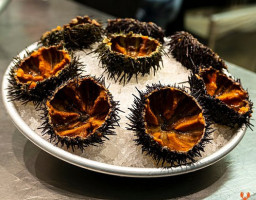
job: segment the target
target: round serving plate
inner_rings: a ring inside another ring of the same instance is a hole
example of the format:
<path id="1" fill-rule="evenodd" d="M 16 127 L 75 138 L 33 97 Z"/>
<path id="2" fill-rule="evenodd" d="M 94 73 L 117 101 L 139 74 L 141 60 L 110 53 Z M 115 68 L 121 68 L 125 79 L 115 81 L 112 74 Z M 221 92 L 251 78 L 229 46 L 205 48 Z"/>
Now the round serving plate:
<path id="1" fill-rule="evenodd" d="M 8 79 L 10 70 L 13 65 L 13 62 L 11 62 L 6 71 L 3 78 L 2 87 L 2 94 L 3 100 L 5 107 L 13 122 L 23 135 L 36 145 L 43 150 L 56 157 L 62 160 L 77 166 L 83 168 L 102 173 L 120 176 L 131 177 L 139 177 L 143 178 L 156 177 L 161 177 L 178 175 L 187 173 L 195 171 L 206 167 L 213 164 L 227 155 L 230 151 L 234 149 L 244 136 L 246 129 L 245 125 L 236 131 L 228 142 L 222 147 L 215 152 L 193 163 L 175 167 L 165 168 L 150 168 L 128 167 L 118 166 L 104 163 L 88 159 L 78 155 L 74 154 L 56 146 L 33 131 L 24 120 L 20 115 L 15 106 L 13 102 L 9 101 L 7 97 L 8 93 L 7 89 L 9 84 Z M 28 51 L 32 51 L 38 47 L 38 43 L 34 43 L 27 48 Z M 26 50 L 24 50 L 18 55 L 21 57 L 25 56 Z"/>

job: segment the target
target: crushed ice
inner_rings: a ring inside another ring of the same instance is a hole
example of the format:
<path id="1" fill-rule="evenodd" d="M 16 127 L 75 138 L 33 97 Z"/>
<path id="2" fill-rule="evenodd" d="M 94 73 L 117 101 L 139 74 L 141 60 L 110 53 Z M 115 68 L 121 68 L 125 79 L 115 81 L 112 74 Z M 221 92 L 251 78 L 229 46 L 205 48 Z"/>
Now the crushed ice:
<path id="1" fill-rule="evenodd" d="M 163 85 L 171 84 L 171 85 L 187 81 L 190 71 L 185 68 L 178 62 L 173 57 L 163 56 L 163 65 L 160 70 L 158 70 L 155 76 L 152 74 L 138 77 L 138 83 L 135 78 L 132 78 L 130 82 L 124 86 L 123 84 L 115 83 L 113 80 L 107 79 L 107 74 L 103 74 L 104 69 L 100 67 L 99 61 L 96 54 L 86 54 L 89 52 L 76 52 L 85 66 L 85 74 L 99 77 L 103 75 L 106 85 L 112 94 L 115 101 L 120 101 L 120 109 L 125 113 L 119 112 L 121 118 L 120 123 L 120 127 L 116 127 L 116 135 L 112 136 L 102 144 L 97 146 L 88 146 L 83 153 L 79 150 L 72 151 L 63 147 L 66 150 L 80 156 L 93 160 L 105 163 L 119 166 L 136 167 L 157 167 L 157 165 L 150 156 L 142 153 L 141 147 L 136 145 L 134 141 L 135 137 L 133 132 L 126 130 L 128 121 L 127 117 L 129 113 L 128 109 L 133 103 L 134 98 L 133 98 L 132 94 L 138 95 L 136 87 L 141 90 L 145 90 L 147 84 L 157 83 L 160 81 Z M 219 149 L 226 144 L 235 131 L 225 126 L 215 125 L 216 131 L 212 133 L 212 142 L 206 145 L 202 157 L 206 157 Z M 17 102 L 15 102 L 16 107 L 20 115 L 33 131 L 48 141 L 49 135 L 42 136 L 38 127 L 40 127 L 42 122 L 39 116 L 39 112 L 35 110 L 34 106 L 30 103 L 25 106 Z M 189 86 L 185 84 L 184 86 Z"/>

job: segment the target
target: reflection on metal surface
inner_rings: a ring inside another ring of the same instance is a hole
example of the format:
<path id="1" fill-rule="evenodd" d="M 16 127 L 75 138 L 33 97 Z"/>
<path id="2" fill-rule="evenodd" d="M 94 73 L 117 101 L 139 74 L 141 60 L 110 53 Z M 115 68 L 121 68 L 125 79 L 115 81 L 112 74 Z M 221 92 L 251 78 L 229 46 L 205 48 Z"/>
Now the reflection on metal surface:
<path id="1" fill-rule="evenodd" d="M 10 0 L 1 0 L 0 3 L 0 15 L 2 11 L 3 13 L 3 11 L 7 6 L 10 2 Z"/>

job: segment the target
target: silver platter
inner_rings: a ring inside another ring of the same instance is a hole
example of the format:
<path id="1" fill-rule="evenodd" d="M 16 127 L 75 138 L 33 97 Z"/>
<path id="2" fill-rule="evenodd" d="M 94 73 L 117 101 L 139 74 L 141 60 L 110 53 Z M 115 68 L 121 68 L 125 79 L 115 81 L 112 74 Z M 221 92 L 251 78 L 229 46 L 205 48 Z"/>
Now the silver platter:
<path id="1" fill-rule="evenodd" d="M 7 99 L 7 91 L 9 74 L 10 70 L 13 65 L 13 62 L 11 62 L 6 71 L 3 78 L 2 87 L 2 94 L 3 100 L 5 107 L 13 122 L 23 135 L 36 145 L 43 150 L 56 157 L 71 164 L 75 165 L 79 167 L 98 172 L 106 174 L 128 177 L 139 177 L 143 178 L 172 176 L 177 175 L 188 173 L 201 169 L 213 164 L 221 159 L 234 149 L 244 136 L 246 129 L 245 125 L 241 128 L 237 130 L 230 140 L 221 148 L 212 154 L 199 160 L 194 163 L 176 167 L 166 168 L 145 168 L 127 167 L 117 166 L 95 161 L 73 154 L 58 147 L 41 137 L 32 130 L 24 121 L 18 112 L 15 106 L 12 102 Z M 31 51 L 37 48 L 37 43 L 35 43 L 30 46 L 27 49 Z M 19 55 L 25 55 L 25 50 L 24 49 Z"/>

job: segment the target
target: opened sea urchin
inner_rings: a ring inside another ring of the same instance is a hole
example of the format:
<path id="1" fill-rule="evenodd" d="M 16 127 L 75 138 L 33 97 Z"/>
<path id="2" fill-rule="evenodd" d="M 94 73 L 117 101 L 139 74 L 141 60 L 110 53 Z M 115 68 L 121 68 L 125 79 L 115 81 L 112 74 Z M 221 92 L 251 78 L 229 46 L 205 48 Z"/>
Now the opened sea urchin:
<path id="1" fill-rule="evenodd" d="M 143 76 L 150 73 L 150 71 L 155 72 L 160 66 L 160 62 L 162 62 L 162 51 L 163 53 L 162 45 L 156 40 L 150 37 L 131 33 L 127 34 L 114 34 L 104 39 L 103 41 L 96 50 L 98 54 L 103 67 L 108 74 L 109 77 L 124 83 L 128 82 L 135 75 L 137 79 L 138 74 L 141 74 Z"/>
<path id="2" fill-rule="evenodd" d="M 166 161 L 173 166 L 175 165 L 186 164 L 194 161 L 195 156 L 200 156 L 200 152 L 202 151 L 204 146 L 209 140 L 208 136 L 210 132 L 209 124 L 202 108 L 194 97 L 190 95 L 180 88 L 159 85 L 148 86 L 146 92 L 139 91 L 139 97 L 135 97 L 133 108 L 129 110 L 133 113 L 129 117 L 131 124 L 129 125 L 131 130 L 135 131 L 138 138 L 137 143 L 142 146 L 142 150 L 153 156 L 154 159 L 158 161 L 162 160 L 162 162 Z"/>
<path id="3" fill-rule="evenodd" d="M 248 92 L 242 88 L 240 81 L 236 81 L 229 77 L 225 74 L 211 67 L 207 69 L 201 69 L 199 73 L 191 76 L 189 80 L 192 92 L 200 94 L 200 98 L 205 106 L 209 108 L 210 115 L 215 122 L 233 127 L 237 124 L 240 126 L 243 124 L 250 125 L 249 121 L 251 116 L 252 110 L 252 103 L 249 99 Z"/>
<path id="4" fill-rule="evenodd" d="M 169 50 L 172 55 L 180 62 L 181 62 L 183 66 L 187 67 L 188 69 L 192 69 L 193 72 L 197 72 L 199 71 L 199 67 L 207 67 L 211 66 L 219 70 L 226 69 L 227 67 L 223 60 L 221 59 L 217 53 L 213 52 L 213 50 L 202 44 L 195 38 L 189 33 L 183 31 L 179 32 L 178 32 L 170 37 L 171 39 L 168 45 L 169 45 Z"/>
<path id="5" fill-rule="evenodd" d="M 67 51 L 56 46 L 47 47 L 42 47 L 32 52 L 27 54 L 24 59 L 17 57 L 15 60 L 15 64 L 12 68 L 10 72 L 10 80 L 9 78 L 10 85 L 8 89 L 8 95 L 11 100 L 18 100 L 24 102 L 32 101 L 36 104 L 38 104 L 50 94 L 57 86 L 71 78 L 79 75 L 81 70 L 80 64 L 76 58 L 71 56 Z"/>
<path id="6" fill-rule="evenodd" d="M 84 16 L 84 17 L 79 16 L 75 18 L 68 24 L 61 27 L 59 26 L 56 28 L 43 34 L 41 38 L 41 43 L 46 46 L 59 44 L 61 43 L 68 49 L 76 50 L 79 49 L 89 48 L 91 44 L 92 44 L 99 41 L 102 37 L 103 29 L 101 24 L 94 19 L 89 18 L 88 16 Z"/>
<path id="7" fill-rule="evenodd" d="M 123 19 L 120 18 L 116 19 L 110 19 L 108 20 L 108 24 L 106 28 L 106 30 L 108 34 L 121 33 L 127 33 L 132 32 L 138 34 L 140 34 L 151 37 L 156 39 L 162 43 L 164 42 L 164 32 L 161 27 L 157 26 L 155 23 L 151 22 L 142 22 L 138 20 L 130 18 L 125 18 Z"/>
<path id="8" fill-rule="evenodd" d="M 90 77 L 85 77 L 83 78 L 71 80 L 65 84 L 57 88 L 52 97 L 47 100 L 43 119 L 46 119 L 43 125 L 44 129 L 42 133 L 46 133 L 50 135 L 52 140 L 56 140 L 63 145 L 71 146 L 72 148 L 77 147 L 82 149 L 90 144 L 103 142 L 103 137 L 114 134 L 114 126 L 118 124 L 119 119 L 117 115 L 118 107 L 117 109 L 118 103 L 112 100 L 112 96 L 104 86 L 101 80 Z"/>

